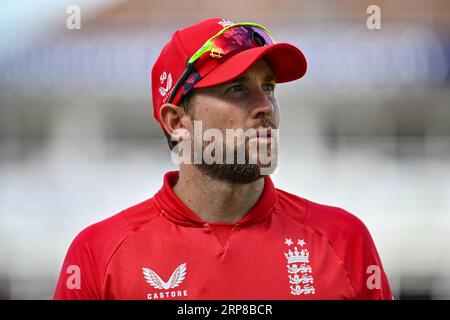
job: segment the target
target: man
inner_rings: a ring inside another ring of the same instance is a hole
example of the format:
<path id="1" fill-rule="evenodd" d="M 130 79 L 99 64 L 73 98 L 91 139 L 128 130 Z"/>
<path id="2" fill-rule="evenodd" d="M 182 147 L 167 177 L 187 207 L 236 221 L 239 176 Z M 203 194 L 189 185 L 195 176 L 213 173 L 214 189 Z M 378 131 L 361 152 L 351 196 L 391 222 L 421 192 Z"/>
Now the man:
<path id="1" fill-rule="evenodd" d="M 54 299 L 149 299 L 153 300 L 184 299 L 392 299 L 392 294 L 377 251 L 368 231 L 360 220 L 342 209 L 315 203 L 275 188 L 269 176 L 276 165 L 277 142 L 275 138 L 279 123 L 279 107 L 274 92 L 275 84 L 299 79 L 306 73 L 306 61 L 301 50 L 289 44 L 274 42 L 268 30 L 258 24 L 248 23 L 235 24 L 225 19 L 209 19 L 176 32 L 163 49 L 152 69 L 152 87 L 154 115 L 166 136 L 173 153 L 180 157 L 180 171 L 166 173 L 162 188 L 151 198 L 87 228 L 76 237 L 68 251 L 54 295 Z M 231 139 L 222 137 L 232 132 Z"/>

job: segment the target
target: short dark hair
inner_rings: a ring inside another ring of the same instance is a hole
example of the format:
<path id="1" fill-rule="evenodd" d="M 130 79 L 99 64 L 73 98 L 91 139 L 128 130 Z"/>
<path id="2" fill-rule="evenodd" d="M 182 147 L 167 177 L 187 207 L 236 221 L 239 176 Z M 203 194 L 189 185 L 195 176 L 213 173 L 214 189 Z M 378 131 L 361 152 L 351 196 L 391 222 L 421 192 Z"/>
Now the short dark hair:
<path id="1" fill-rule="evenodd" d="M 185 112 L 188 112 L 192 117 L 193 113 L 192 106 L 190 109 L 189 107 L 195 90 L 193 89 L 184 96 L 181 100 L 179 104 L 183 108 Z M 178 141 L 174 141 L 172 140 L 170 135 L 164 130 L 164 134 L 167 140 L 168 145 L 171 151 L 178 143 Z"/>

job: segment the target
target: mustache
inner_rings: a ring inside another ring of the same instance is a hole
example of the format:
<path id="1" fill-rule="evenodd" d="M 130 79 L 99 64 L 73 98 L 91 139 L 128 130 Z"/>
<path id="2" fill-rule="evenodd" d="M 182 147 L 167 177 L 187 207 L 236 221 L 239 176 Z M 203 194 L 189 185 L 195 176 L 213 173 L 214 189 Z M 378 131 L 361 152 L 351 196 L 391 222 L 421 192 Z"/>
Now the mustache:
<path id="1" fill-rule="evenodd" d="M 274 129 L 278 129 L 277 125 L 274 123 L 272 119 L 268 118 L 260 118 L 252 129 L 255 129 L 256 131 L 261 130 L 267 130 L 267 133 L 270 134 L 271 130 Z"/>

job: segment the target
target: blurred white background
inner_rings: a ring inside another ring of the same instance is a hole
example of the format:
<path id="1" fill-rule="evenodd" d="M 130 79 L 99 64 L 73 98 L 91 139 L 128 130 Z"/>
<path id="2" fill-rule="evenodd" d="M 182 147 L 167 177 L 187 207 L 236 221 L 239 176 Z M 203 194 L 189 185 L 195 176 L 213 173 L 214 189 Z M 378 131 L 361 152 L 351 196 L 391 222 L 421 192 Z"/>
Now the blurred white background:
<path id="1" fill-rule="evenodd" d="M 150 197 L 161 187 L 163 173 L 174 169 L 165 140 L 152 116 L 150 69 L 163 45 L 178 28 L 211 17 L 223 17 L 235 21 L 257 21 L 269 28 L 279 42 L 291 42 L 303 49 L 309 63 L 307 75 L 299 81 L 279 85 L 277 89 L 281 108 L 280 165 L 273 178 L 277 187 L 316 202 L 342 207 L 356 215 L 366 223 L 376 243 L 396 299 L 450 299 L 450 3 L 446 1 L 277 1 L 263 0 L 218 2 L 198 0 L 184 2 L 145 0 L 48 1 L 10 1 L 0 3 L 0 299 L 46 299 L 51 298 L 65 253 L 72 239 L 85 227 Z M 66 28 L 67 6 L 76 4 L 81 8 L 81 30 L 70 30 Z M 376 3 L 381 9 L 381 30 L 368 30 L 366 7 Z"/>

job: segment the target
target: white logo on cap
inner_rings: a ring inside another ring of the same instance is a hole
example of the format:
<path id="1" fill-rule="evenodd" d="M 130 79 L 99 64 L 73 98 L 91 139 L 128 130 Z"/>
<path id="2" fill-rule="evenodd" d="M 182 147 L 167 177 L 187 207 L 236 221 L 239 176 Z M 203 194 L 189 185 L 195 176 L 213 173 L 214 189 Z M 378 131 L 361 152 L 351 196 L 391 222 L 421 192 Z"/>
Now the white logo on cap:
<path id="1" fill-rule="evenodd" d="M 159 88 L 160 95 L 164 97 L 169 91 L 171 89 L 172 83 L 172 77 L 170 73 L 169 72 L 168 76 L 166 72 L 163 72 L 163 73 L 160 77 L 161 86 L 167 80 L 166 86 L 165 87 L 163 86 Z"/>
<path id="2" fill-rule="evenodd" d="M 217 23 L 220 25 L 225 28 L 226 27 L 227 27 L 234 24 L 233 22 L 227 19 L 222 19 Z"/>

